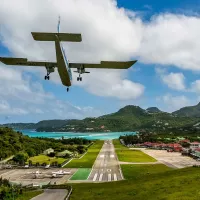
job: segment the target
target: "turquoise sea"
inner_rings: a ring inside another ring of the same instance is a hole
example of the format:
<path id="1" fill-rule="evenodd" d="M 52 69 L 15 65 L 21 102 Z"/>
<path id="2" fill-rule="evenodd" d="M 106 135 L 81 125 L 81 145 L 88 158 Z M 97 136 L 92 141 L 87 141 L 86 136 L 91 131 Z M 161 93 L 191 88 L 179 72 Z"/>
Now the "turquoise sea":
<path id="1" fill-rule="evenodd" d="M 50 138 L 61 139 L 63 135 L 65 139 L 69 138 L 73 138 L 77 137 L 84 138 L 91 140 L 100 139 L 100 140 L 113 139 L 119 138 L 120 135 L 133 135 L 137 133 L 135 132 L 116 132 L 98 133 L 82 133 L 64 132 L 37 132 L 33 130 L 17 130 L 23 133 L 24 135 L 28 135 L 30 137 L 41 137 Z"/>

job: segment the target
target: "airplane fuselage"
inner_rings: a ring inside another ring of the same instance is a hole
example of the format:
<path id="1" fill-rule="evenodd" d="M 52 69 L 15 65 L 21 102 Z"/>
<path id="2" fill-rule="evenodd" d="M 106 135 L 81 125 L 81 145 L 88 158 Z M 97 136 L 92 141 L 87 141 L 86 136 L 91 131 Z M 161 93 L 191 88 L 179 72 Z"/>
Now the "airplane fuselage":
<path id="1" fill-rule="evenodd" d="M 63 85 L 67 86 L 67 87 L 71 86 L 71 82 L 72 78 L 71 69 L 69 68 L 69 64 L 67 58 L 65 54 L 65 52 L 62 46 L 58 36 L 56 38 L 55 45 L 56 53 L 57 63 L 57 67 L 59 75 Z"/>

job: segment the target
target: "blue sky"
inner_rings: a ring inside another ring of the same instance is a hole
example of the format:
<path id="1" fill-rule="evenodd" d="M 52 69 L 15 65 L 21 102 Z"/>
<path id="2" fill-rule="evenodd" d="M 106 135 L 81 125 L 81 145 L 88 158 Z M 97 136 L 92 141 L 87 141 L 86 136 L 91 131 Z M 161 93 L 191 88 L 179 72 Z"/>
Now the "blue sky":
<path id="1" fill-rule="evenodd" d="M 45 70 L 41 69 L 31 69 L 15 67 L 10 67 L 0 64 L 0 72 L 5 75 L 0 76 L 1 89 L 0 108 L 0 122 L 36 122 L 43 119 L 68 118 L 81 118 L 115 112 L 122 107 L 129 104 L 138 105 L 144 108 L 155 106 L 165 111 L 171 112 L 184 107 L 199 103 L 200 83 L 199 79 L 200 63 L 198 56 L 200 49 L 196 40 L 200 32 L 198 28 L 199 22 L 200 0 L 186 0 L 150 1 L 144 0 L 136 1 L 118 0 L 116 5 L 110 0 L 104 0 L 100 2 L 85 1 L 87 9 L 83 10 L 84 3 L 79 1 L 75 3 L 70 0 L 60 0 L 61 7 L 54 8 L 47 3 L 43 5 L 46 9 L 44 13 L 38 11 L 39 1 L 31 2 L 31 6 L 20 1 L 19 5 L 13 6 L 11 11 L 6 12 L 14 1 L 10 0 L 6 3 L 0 3 L 0 56 L 28 57 L 33 60 L 41 59 L 55 60 L 54 45 L 50 46 L 32 41 L 30 31 L 56 31 L 57 13 L 61 14 L 61 30 L 65 32 L 70 31 L 83 33 L 83 44 L 64 44 L 69 60 L 88 62 L 103 60 L 121 60 L 138 59 L 137 63 L 129 69 L 124 71 L 94 70 L 89 74 L 83 75 L 83 82 L 77 84 L 76 79 L 77 74 L 73 74 L 73 84 L 68 94 L 65 87 L 61 85 L 58 75 L 54 74 L 49 82 L 44 80 Z M 17 17 L 22 7 L 24 11 Z M 124 12 L 120 12 L 120 8 L 125 8 Z M 67 3 L 68 8 L 63 9 Z M 30 12 L 25 12 L 28 8 Z M 133 16 L 129 17 L 131 12 Z"/>

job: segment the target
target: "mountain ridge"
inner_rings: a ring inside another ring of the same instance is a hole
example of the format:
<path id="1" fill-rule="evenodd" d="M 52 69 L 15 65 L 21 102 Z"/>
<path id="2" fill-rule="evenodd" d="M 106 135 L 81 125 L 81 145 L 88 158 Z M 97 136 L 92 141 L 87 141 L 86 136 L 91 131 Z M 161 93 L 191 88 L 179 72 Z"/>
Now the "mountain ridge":
<path id="1" fill-rule="evenodd" d="M 153 130 L 156 127 L 161 127 L 158 123 L 162 124 L 162 128 L 167 128 L 163 124 L 169 124 L 169 127 L 177 127 L 192 126 L 196 123 L 200 122 L 200 103 L 195 106 L 185 107 L 177 111 L 170 113 L 164 112 L 160 110 L 156 107 L 152 107 L 145 109 L 138 106 L 132 105 L 128 105 L 120 109 L 116 112 L 110 114 L 97 117 L 89 117 L 81 120 L 75 119 L 68 119 L 62 120 L 58 119 L 52 120 L 43 120 L 36 123 L 16 123 L 6 124 L 0 125 L 10 127 L 16 129 L 35 129 L 38 131 L 43 131 L 76 132 L 94 132 L 125 131 L 134 131 L 138 129 L 148 128 Z M 194 109 L 199 106 L 199 111 Z M 194 116 L 194 110 L 196 111 Z"/>

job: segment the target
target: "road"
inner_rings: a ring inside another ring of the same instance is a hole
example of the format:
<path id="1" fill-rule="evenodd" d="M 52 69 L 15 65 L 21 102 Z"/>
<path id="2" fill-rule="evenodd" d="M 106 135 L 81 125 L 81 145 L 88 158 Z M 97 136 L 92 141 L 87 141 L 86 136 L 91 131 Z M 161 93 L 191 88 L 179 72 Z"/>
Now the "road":
<path id="1" fill-rule="evenodd" d="M 116 181 L 121 180 L 123 179 L 121 174 L 120 167 L 115 150 L 114 145 L 113 145 L 111 140 L 107 140 L 106 142 L 105 140 L 102 148 L 93 166 L 92 172 L 91 173 L 88 179 L 89 181 L 98 182 Z"/>
<path id="2" fill-rule="evenodd" d="M 64 189 L 47 189 L 44 191 L 45 192 L 31 199 L 32 200 L 56 200 L 54 199 L 59 200 L 64 200 L 64 199 L 66 196 L 68 191 Z"/>
<path id="3" fill-rule="evenodd" d="M 10 160 L 15 156 L 13 155 L 9 157 L 1 161 L 0 160 L 0 164 L 4 164 L 9 160 Z"/>

